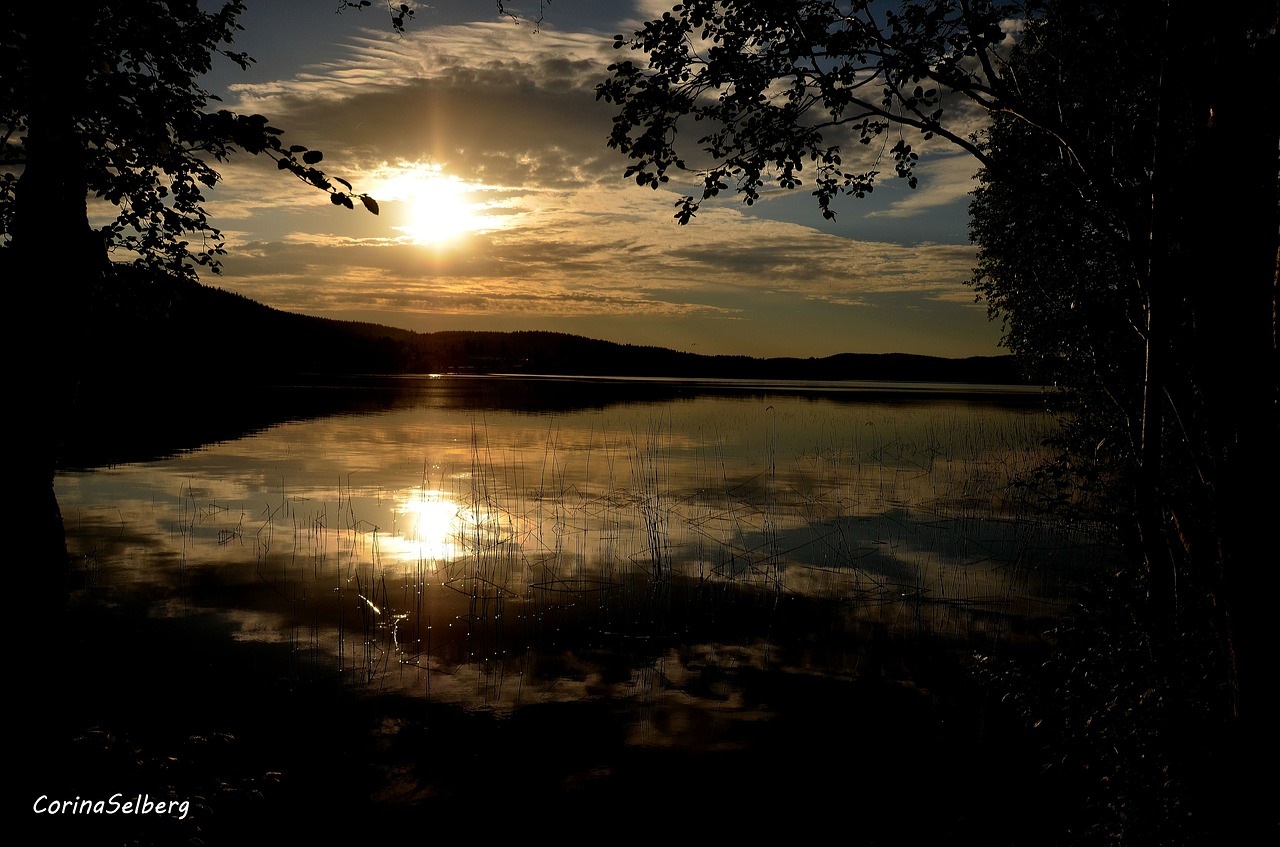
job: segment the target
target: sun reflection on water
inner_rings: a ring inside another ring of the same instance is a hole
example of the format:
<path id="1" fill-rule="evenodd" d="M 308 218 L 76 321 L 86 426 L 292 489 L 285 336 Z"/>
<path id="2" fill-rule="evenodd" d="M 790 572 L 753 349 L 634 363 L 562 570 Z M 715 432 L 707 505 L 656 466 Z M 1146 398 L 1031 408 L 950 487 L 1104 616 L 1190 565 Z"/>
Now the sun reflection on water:
<path id="1" fill-rule="evenodd" d="M 753 639 L 775 637 L 774 601 L 783 596 L 834 605 L 820 637 L 860 639 L 864 625 L 965 637 L 1003 637 L 1009 621 L 1056 607 L 1080 567 L 1095 567 L 1104 539 L 1036 519 L 1021 508 L 1019 480 L 1041 457 L 1048 418 L 1016 407 L 841 403 L 798 397 L 703 397 L 693 401 L 559 412 L 552 420 L 515 409 L 448 408 L 430 395 L 378 415 L 342 415 L 291 423 L 164 461 L 58 475 L 58 498 L 68 521 L 68 548 L 93 566 L 87 595 L 110 601 L 137 593 L 164 598 L 166 615 L 221 612 L 237 640 L 287 645 L 303 670 L 337 671 L 367 684 L 425 687 L 432 697 L 488 708 L 515 706 L 531 697 L 595 697 L 606 678 L 627 696 L 668 680 L 686 697 L 677 662 L 659 649 L 672 632 L 696 632 L 703 643 L 680 645 L 680 664 L 705 647 L 711 657 L 687 667 L 759 665 L 774 661 Z M 474 391 L 478 380 L 431 379 L 431 390 Z M 587 654 L 602 656 L 600 670 L 577 664 Z M 810 638 L 798 617 L 795 638 Z M 707 621 L 729 626 L 721 638 Z"/>
<path id="2" fill-rule="evenodd" d="M 461 507 L 454 501 L 449 493 L 438 489 L 418 489 L 409 494 L 397 507 L 397 526 L 399 531 L 387 549 L 405 560 L 417 560 L 427 565 L 434 571 L 438 564 L 450 561 L 459 554 L 457 535 L 462 526 Z"/>

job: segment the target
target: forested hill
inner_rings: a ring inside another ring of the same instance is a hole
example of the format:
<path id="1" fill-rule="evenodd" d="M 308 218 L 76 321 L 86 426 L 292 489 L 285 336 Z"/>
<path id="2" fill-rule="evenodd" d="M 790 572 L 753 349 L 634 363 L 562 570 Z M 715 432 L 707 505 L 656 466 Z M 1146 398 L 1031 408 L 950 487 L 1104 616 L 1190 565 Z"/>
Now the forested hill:
<path id="1" fill-rule="evenodd" d="M 745 356 L 701 355 L 664 348 L 615 343 L 561 333 L 534 331 L 508 333 L 451 331 L 422 334 L 408 344 L 408 356 L 420 356 L 415 372 L 512 373 L 610 376 L 831 380 L 891 380 L 990 383 L 1013 383 L 1021 381 L 1009 357 L 981 357 L 952 359 L 906 354 L 842 354 L 821 358 L 754 358 Z"/>
<path id="2" fill-rule="evenodd" d="M 194 283 L 170 280 L 156 282 L 123 269 L 91 306 L 95 328 L 91 342 L 118 379 L 157 373 L 169 376 L 215 369 L 236 371 L 240 378 L 274 378 L 291 373 L 512 373 L 572 375 L 831 380 L 899 380 L 1007 384 L 1023 382 L 1010 356 L 952 359 L 906 354 L 842 354 L 821 358 L 755 358 L 744 356 L 713 356 L 603 341 L 562 333 L 536 331 L 512 332 L 453 331 L 421 333 L 380 325 L 315 318 L 280 311 L 232 293 Z"/>

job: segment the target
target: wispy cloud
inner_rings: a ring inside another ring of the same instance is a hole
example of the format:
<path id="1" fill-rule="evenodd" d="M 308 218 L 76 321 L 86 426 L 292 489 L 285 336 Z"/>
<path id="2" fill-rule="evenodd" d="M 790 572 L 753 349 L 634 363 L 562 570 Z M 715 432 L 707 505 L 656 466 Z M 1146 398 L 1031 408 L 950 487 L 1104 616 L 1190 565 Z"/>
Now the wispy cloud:
<path id="1" fill-rule="evenodd" d="M 616 57 L 610 33 L 483 23 L 417 29 L 404 37 L 369 31 L 345 44 L 337 57 L 305 68 L 291 78 L 234 87 L 235 108 L 267 114 L 295 141 L 325 150 L 324 167 L 378 196 L 393 174 L 430 166 L 471 186 L 484 226 L 444 245 L 424 246 L 405 237 L 413 198 L 383 194 L 380 217 L 330 207 L 314 189 L 276 173 L 270 162 L 247 160 L 229 166 L 209 206 L 225 227 L 233 249 L 221 284 L 280 308 L 339 317 L 350 314 L 404 326 L 427 326 L 432 315 L 521 320 L 530 328 L 555 320 L 596 318 L 621 340 L 641 341 L 646 320 L 675 322 L 693 339 L 701 332 L 723 344 L 749 342 L 762 335 L 749 327 L 778 324 L 779 308 L 793 309 L 795 322 L 812 319 L 811 332 L 798 323 L 786 338 L 769 342 L 796 355 L 863 347 L 840 341 L 840 316 L 873 311 L 883 323 L 908 300 L 956 305 L 964 325 L 958 343 L 967 354 L 995 341 L 982 317 L 965 317 L 973 295 L 963 285 L 974 257 L 971 246 L 857 242 L 795 223 L 746 213 L 734 203 L 706 203 L 692 226 L 679 227 L 672 218 L 678 193 L 640 188 L 621 179 L 625 161 L 605 146 L 612 111 L 594 98 L 593 87 Z M 894 218 L 953 202 L 965 193 L 960 165 L 944 159 L 927 171 L 923 189 L 885 212 Z M 920 327 L 904 329 L 899 349 L 923 349 L 931 343 Z M 731 337 L 699 321 L 740 321 L 743 333 Z"/>
<path id="2" fill-rule="evenodd" d="M 922 186 L 901 200 L 895 201 L 888 209 L 871 213 L 872 216 L 895 218 L 909 218 L 937 208 L 951 206 L 965 200 L 977 185 L 974 178 L 979 166 L 974 158 L 964 153 L 935 154 L 923 160 L 916 172 Z"/>

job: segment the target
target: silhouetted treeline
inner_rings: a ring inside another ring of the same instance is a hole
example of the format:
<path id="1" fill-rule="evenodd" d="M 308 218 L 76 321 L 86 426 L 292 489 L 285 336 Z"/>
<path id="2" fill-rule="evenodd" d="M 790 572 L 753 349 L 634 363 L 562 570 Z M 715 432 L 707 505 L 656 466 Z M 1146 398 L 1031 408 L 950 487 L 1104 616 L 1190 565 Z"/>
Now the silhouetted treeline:
<path id="1" fill-rule="evenodd" d="M 1023 382 L 1009 357 L 980 357 L 953 359 L 907 354 L 841 354 L 820 358 L 760 358 L 727 355 L 709 356 L 656 347 L 621 344 L 561 333 L 537 331 L 503 333 L 446 331 L 420 335 L 409 343 L 408 355 L 420 366 L 416 372 L 511 373 L 606 376 L 789 380 L 892 380 L 1010 384 Z"/>
<path id="2" fill-rule="evenodd" d="M 614 343 L 562 333 L 453 331 L 422 333 L 373 324 L 314 318 L 275 310 L 239 295 L 181 280 L 157 280 L 122 266 L 98 294 L 91 311 L 96 317 L 93 344 L 105 354 L 92 363 L 97 377 L 112 385 L 141 375 L 161 375 L 172 381 L 200 383 L 215 391 L 218 379 L 240 382 L 271 381 L 296 373 L 383 373 L 493 373 L 785 380 L 890 380 L 1012 384 L 1024 382 L 1010 356 L 952 359 L 906 354 L 842 354 L 820 358 L 755 358 L 744 356 L 708 356 L 656 347 Z"/>
<path id="3" fill-rule="evenodd" d="M 742 356 L 705 356 L 654 347 L 627 345 L 550 332 L 416 332 L 373 324 L 314 318 L 272 309 L 242 296 L 181 279 L 158 279 L 130 266 L 119 266 L 91 293 L 83 361 L 64 362 L 72 407 L 61 433 L 56 460 L 60 467 L 83 467 L 154 458 L 252 432 L 286 420 L 361 410 L 376 411 L 406 402 L 461 403 L 469 407 L 562 410 L 682 396 L 687 389 L 671 384 L 600 381 L 587 393 L 578 385 L 543 379 L 535 386 L 514 380 L 479 385 L 425 388 L 393 379 L 403 374 L 504 374 L 783 380 L 877 380 L 1011 384 L 1019 381 L 1009 357 L 985 357 L 956 360 L 900 354 L 846 354 L 817 359 L 758 359 Z M 394 378 L 372 381 L 371 374 Z"/>

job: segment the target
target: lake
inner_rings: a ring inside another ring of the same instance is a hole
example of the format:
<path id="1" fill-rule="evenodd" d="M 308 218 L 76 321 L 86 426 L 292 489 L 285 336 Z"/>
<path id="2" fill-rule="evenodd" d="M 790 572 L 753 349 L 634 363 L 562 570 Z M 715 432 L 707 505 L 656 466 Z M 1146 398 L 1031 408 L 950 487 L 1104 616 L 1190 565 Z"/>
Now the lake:
<path id="1" fill-rule="evenodd" d="M 488 737 L 468 749 L 540 782 L 538 797 L 617 797 L 671 756 L 729 792 L 736 774 L 809 762 L 847 709 L 861 730 L 888 727 L 895 742 L 863 742 L 879 773 L 898 773 L 935 749 L 943 682 L 958 674 L 949 658 L 1031 642 L 1111 547 L 1100 529 L 1055 518 L 1040 510 L 1030 475 L 1048 456 L 1053 424 L 1037 392 L 990 386 L 712 382 L 448 376 L 367 380 L 286 389 L 346 398 L 319 412 L 287 416 L 219 441 L 57 474 L 56 489 L 77 571 L 72 613 L 110 631 L 130 629 L 130 647 L 99 652 L 94 665 L 102 678 L 138 680 L 138 645 L 169 665 L 209 662 L 221 687 L 245 687 L 226 709 L 251 708 L 261 684 L 294 698 L 335 697 L 371 722 L 376 749 L 397 751 L 360 782 L 375 803 L 400 810 L 468 796 L 479 776 L 457 765 L 459 750 L 435 733 L 430 750 L 452 750 L 449 767 L 424 765 L 427 719 L 406 714 L 412 703 L 455 729 L 519 739 L 520 764 Z M 103 694 L 103 715 L 146 710 L 131 681 Z M 875 779 L 865 773 L 849 782 L 876 797 Z M 528 739 L 539 738 L 548 764 L 540 770 Z"/>

